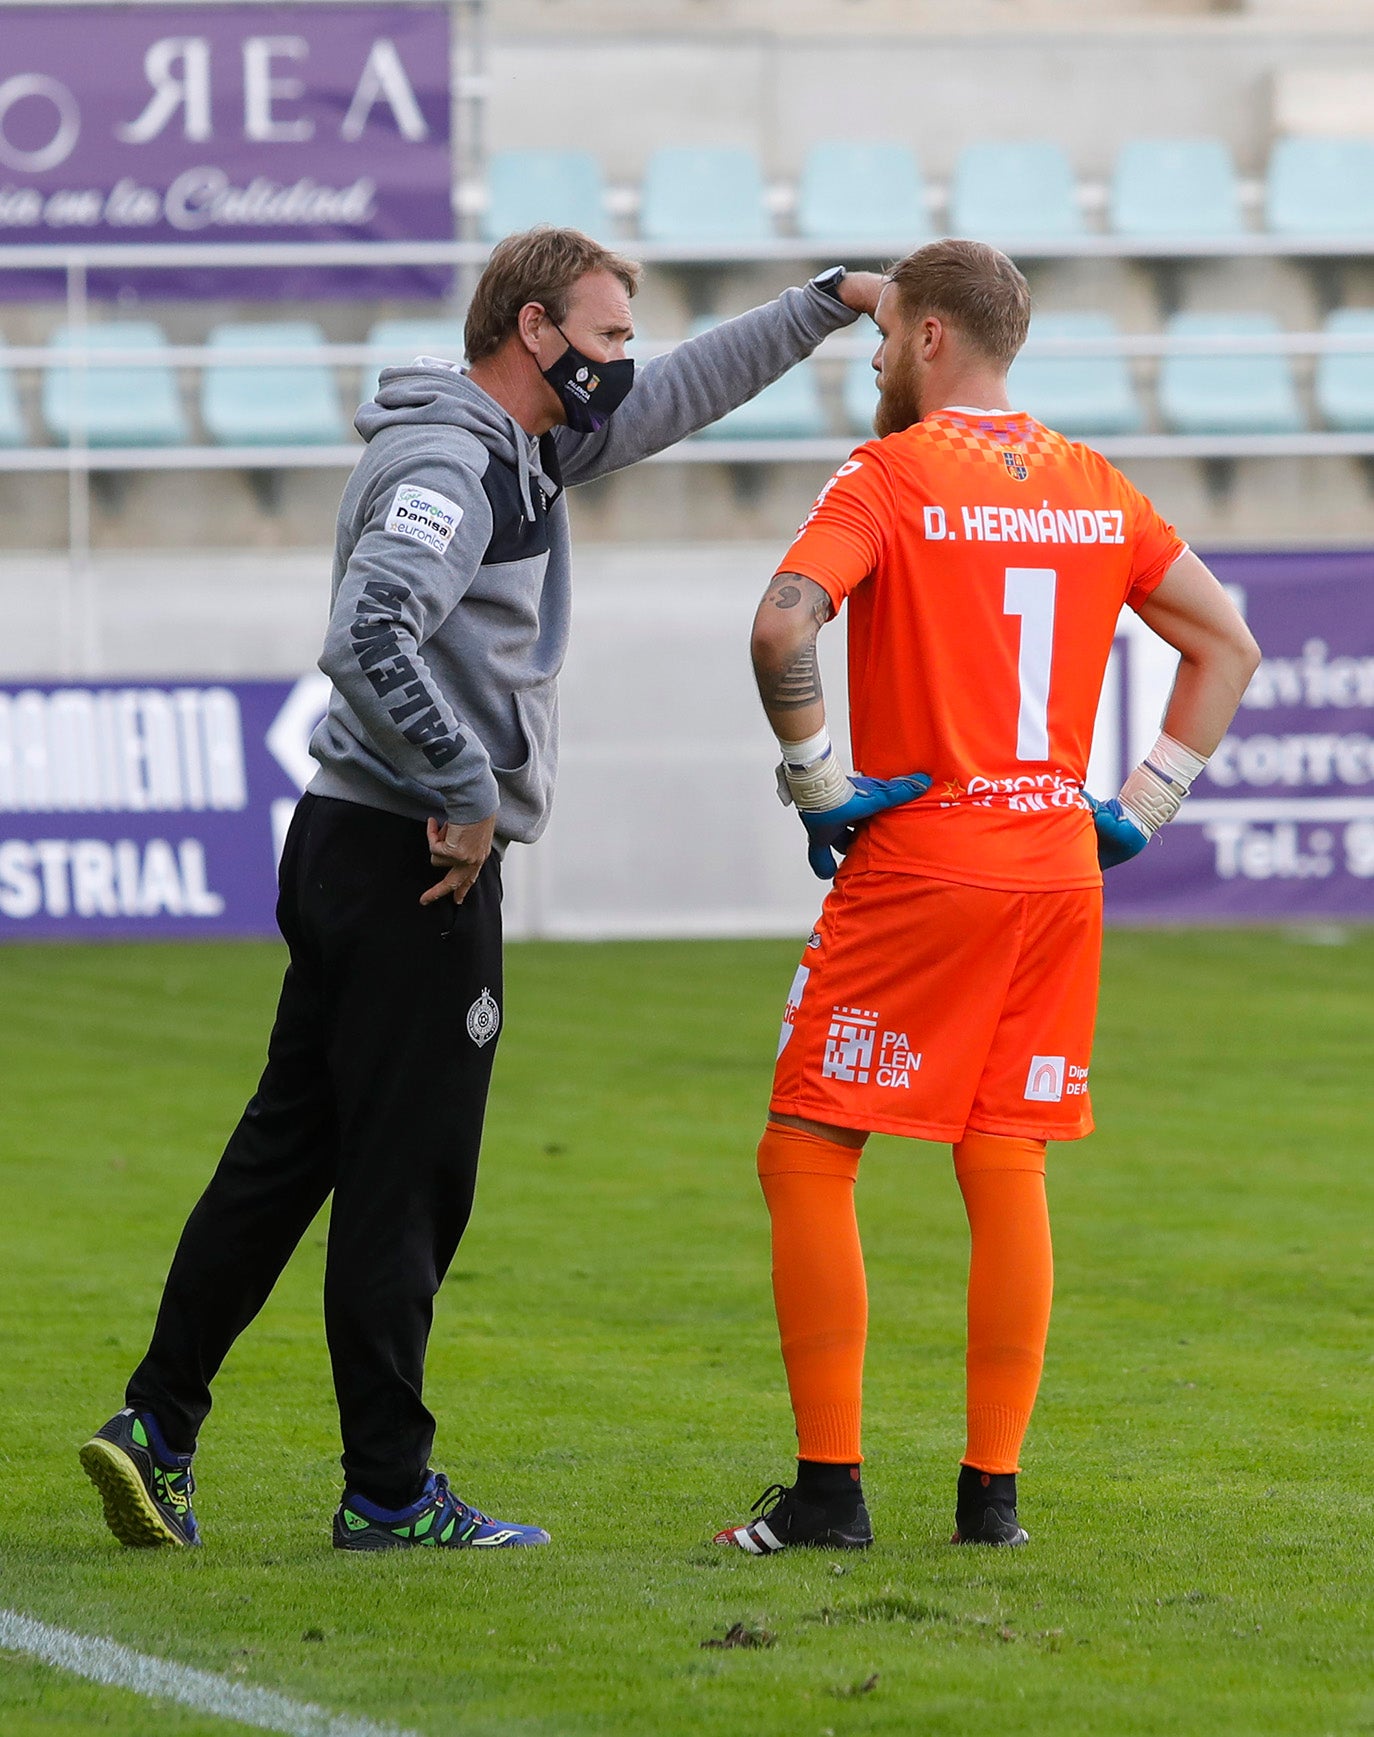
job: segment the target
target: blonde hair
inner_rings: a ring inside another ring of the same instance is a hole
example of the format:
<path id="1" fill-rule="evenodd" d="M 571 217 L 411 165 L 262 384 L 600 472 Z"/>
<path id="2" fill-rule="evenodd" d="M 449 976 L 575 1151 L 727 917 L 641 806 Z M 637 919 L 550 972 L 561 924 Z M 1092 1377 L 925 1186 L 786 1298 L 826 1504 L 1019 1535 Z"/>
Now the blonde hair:
<path id="1" fill-rule="evenodd" d="M 946 320 L 991 360 L 1006 369 L 1025 343 L 1030 321 L 1030 292 L 1025 278 L 1009 257 L 984 243 L 949 238 L 924 246 L 895 263 L 885 274 L 897 290 L 902 311 L 910 321 L 932 313 Z"/>

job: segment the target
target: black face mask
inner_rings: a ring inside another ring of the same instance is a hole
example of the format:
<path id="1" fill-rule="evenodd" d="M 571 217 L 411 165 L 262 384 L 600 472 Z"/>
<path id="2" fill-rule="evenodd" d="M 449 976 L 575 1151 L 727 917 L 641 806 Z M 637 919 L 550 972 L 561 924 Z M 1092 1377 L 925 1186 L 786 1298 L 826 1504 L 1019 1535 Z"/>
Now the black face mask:
<path id="1" fill-rule="evenodd" d="M 576 432 L 593 433 L 599 431 L 612 413 L 623 403 L 633 384 L 634 362 L 630 358 L 597 363 L 575 348 L 556 322 L 551 322 L 568 343 L 568 349 L 549 367 L 542 370 L 543 376 L 557 393 L 564 407 L 567 425 Z"/>

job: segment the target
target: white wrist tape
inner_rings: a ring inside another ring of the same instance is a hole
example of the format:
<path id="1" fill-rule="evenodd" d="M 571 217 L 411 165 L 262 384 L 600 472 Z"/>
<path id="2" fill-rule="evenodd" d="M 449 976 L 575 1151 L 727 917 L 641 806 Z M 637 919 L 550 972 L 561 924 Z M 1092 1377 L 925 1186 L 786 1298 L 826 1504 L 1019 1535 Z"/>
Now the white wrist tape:
<path id="1" fill-rule="evenodd" d="M 1176 815 L 1193 782 L 1206 766 L 1208 760 L 1162 732 L 1146 759 L 1128 775 L 1119 794 L 1119 801 L 1129 817 L 1148 838 Z"/>
<path id="2" fill-rule="evenodd" d="M 798 809 L 820 812 L 840 806 L 852 795 L 850 783 L 834 752 L 827 729 L 823 726 L 814 736 L 798 742 L 777 738 L 783 759 L 780 769 L 780 780 Z"/>

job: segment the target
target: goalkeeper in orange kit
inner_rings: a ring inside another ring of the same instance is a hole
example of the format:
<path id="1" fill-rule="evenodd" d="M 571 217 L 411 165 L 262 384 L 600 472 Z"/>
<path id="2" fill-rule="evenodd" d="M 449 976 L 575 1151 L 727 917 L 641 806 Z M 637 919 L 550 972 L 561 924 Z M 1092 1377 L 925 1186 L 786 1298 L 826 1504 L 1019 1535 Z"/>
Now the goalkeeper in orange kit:
<path id="1" fill-rule="evenodd" d="M 1009 258 L 979 243 L 944 240 L 894 265 L 878 305 L 876 434 L 829 481 L 756 612 L 751 649 L 762 702 L 780 743 L 786 787 L 806 826 L 813 869 L 835 879 L 788 996 L 759 1173 L 772 1224 L 774 1294 L 799 1447 L 796 1484 L 775 1486 L 717 1541 L 760 1555 L 797 1545 L 863 1547 L 873 1540 L 861 1482 L 861 1387 L 868 1304 L 853 1195 L 863 1145 L 872 1130 L 950 1143 L 970 1226 L 966 1442 L 956 1488 L 955 1542 L 1022 1545 L 1015 1475 L 1042 1368 L 1051 1304 L 1052 1256 L 1045 1192 L 1046 1143 L 1090 1133 L 1089 1068 L 1100 968 L 1102 869 L 1133 856 L 1174 813 L 1224 734 L 1258 659 L 1258 648 L 1222 587 L 1139 492 L 1104 460 L 1009 407 L 1005 373 L 1028 332 L 1028 286 Z M 1081 788 L 1107 662 L 1122 605 L 1130 606 L 1181 655 L 1159 742 L 1114 798 L 1098 803 Z M 830 746 L 816 659 L 816 634 L 848 599 L 852 753 L 866 776 L 846 777 Z"/>

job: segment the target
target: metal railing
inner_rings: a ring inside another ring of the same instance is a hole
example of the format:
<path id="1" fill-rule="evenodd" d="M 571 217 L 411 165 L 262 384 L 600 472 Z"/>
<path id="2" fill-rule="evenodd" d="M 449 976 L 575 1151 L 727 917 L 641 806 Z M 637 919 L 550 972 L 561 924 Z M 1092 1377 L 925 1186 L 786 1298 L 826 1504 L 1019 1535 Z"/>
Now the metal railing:
<path id="1" fill-rule="evenodd" d="M 103 244 L 77 248 L 24 244 L 0 246 L 0 270 L 61 271 L 70 346 L 18 345 L 0 349 L 0 365 L 22 370 L 64 369 L 73 382 L 71 427 L 66 445 L 31 445 L 0 451 L 0 471 L 66 474 L 68 544 L 73 596 L 91 557 L 91 474 L 104 471 L 275 470 L 349 467 L 358 455 L 355 441 L 321 445 L 230 446 L 210 444 L 94 448 L 83 415 L 82 374 L 108 366 L 182 369 L 322 364 L 335 369 L 368 368 L 396 358 L 370 344 L 329 344 L 301 349 L 244 349 L 175 344 L 156 350 L 95 349 L 80 343 L 80 331 L 92 324 L 89 279 L 94 271 L 318 267 L 452 266 L 458 304 L 491 248 L 485 241 L 448 242 Z M 1374 353 L 1374 338 L 1356 334 L 1304 333 L 1194 337 L 1152 333 L 1086 338 L 1032 339 L 1027 354 L 1125 357 L 1140 366 L 1173 355 L 1280 355 L 1297 358 Z M 1247 435 L 1144 433 L 1103 437 L 1093 442 L 1109 459 L 1374 456 L 1374 434 L 1313 430 L 1301 433 Z M 1347 237 L 1305 240 L 1254 234 L 1213 241 L 1195 238 L 1143 242 L 1093 233 L 1067 242 L 1005 242 L 1019 258 L 1130 256 L 1143 258 L 1228 257 L 1273 253 L 1335 257 L 1369 254 L 1371 243 Z M 803 440 L 693 439 L 657 456 L 657 463 L 746 465 L 787 462 L 830 465 L 844 458 L 861 435 L 853 431 Z M 783 237 L 767 243 L 683 245 L 627 243 L 646 262 L 681 264 L 854 257 L 853 245 Z M 828 340 L 819 357 L 825 366 L 868 353 L 872 339 L 852 335 Z M 636 349 L 642 356 L 672 345 L 641 340 Z M 906 245 L 894 237 L 893 254 Z"/>

